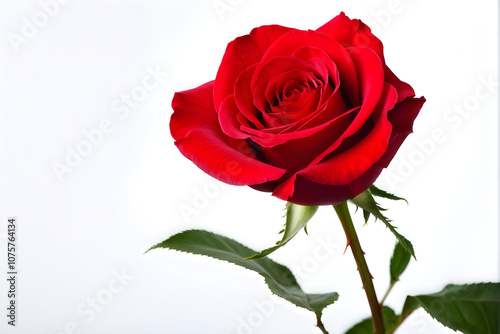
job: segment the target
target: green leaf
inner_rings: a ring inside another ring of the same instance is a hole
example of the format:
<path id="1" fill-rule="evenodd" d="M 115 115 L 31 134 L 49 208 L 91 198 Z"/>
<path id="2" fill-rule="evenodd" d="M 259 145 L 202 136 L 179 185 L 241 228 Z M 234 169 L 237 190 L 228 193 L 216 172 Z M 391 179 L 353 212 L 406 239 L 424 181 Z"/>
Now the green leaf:
<path id="1" fill-rule="evenodd" d="M 350 328 L 345 334 L 374 334 L 374 329 L 373 324 L 371 318 L 367 318 Z M 398 317 L 392 309 L 386 306 L 384 306 L 382 310 L 382 315 L 385 327 L 385 328 L 389 328 L 393 326 L 396 322 Z"/>
<path id="2" fill-rule="evenodd" d="M 446 326 L 456 331 L 460 331 L 466 334 L 496 334 L 500 333 L 500 283 L 478 283 L 467 285 L 448 285 L 442 291 L 433 294 L 413 296 L 408 296 L 405 302 L 402 313 L 399 317 L 397 323 L 399 324 L 415 310 L 421 306 L 434 318 Z"/>
<path id="3" fill-rule="evenodd" d="M 389 219 L 382 215 L 381 211 L 385 211 L 385 209 L 380 208 L 373 197 L 369 190 L 367 190 L 350 200 L 354 204 L 362 209 L 367 211 L 372 214 L 377 218 L 384 222 L 387 227 L 396 237 L 399 242 L 404 248 L 408 252 L 416 259 L 413 247 L 410 241 L 396 231 L 396 227 L 391 224 Z"/>
<path id="4" fill-rule="evenodd" d="M 405 199 L 392 194 L 385 191 L 379 188 L 374 185 L 373 185 L 369 187 L 369 189 L 372 195 L 379 197 L 381 197 L 393 200 L 402 200 L 406 202 L 408 205 L 408 201 Z"/>
<path id="5" fill-rule="evenodd" d="M 243 261 L 256 252 L 255 251 L 229 238 L 203 230 L 188 230 L 175 235 L 164 241 L 154 246 L 150 249 L 163 248 L 172 249 L 194 254 L 204 255 L 229 262 L 256 272 L 263 276 L 268 286 L 273 293 L 300 307 L 305 308 L 315 313 L 318 319 L 321 317 L 322 310 L 327 306 L 333 303 L 339 298 L 336 292 L 321 294 L 307 294 L 302 290 L 291 271 L 286 267 L 275 262 L 268 258 L 263 258 L 250 261 Z"/>
<path id="6" fill-rule="evenodd" d="M 407 267 L 411 259 L 411 254 L 406 251 L 401 243 L 397 242 L 394 251 L 393 255 L 390 262 L 390 268 L 391 284 L 397 282 Z"/>
<path id="7" fill-rule="evenodd" d="M 246 260 L 250 260 L 262 258 L 270 254 L 276 250 L 283 246 L 292 238 L 304 227 L 307 235 L 306 225 L 308 222 L 314 215 L 317 212 L 318 206 L 304 206 L 291 203 L 287 201 L 286 210 L 286 221 L 284 233 L 283 237 L 281 241 L 277 242 L 276 246 L 271 247 L 264 250 L 247 258 Z"/>

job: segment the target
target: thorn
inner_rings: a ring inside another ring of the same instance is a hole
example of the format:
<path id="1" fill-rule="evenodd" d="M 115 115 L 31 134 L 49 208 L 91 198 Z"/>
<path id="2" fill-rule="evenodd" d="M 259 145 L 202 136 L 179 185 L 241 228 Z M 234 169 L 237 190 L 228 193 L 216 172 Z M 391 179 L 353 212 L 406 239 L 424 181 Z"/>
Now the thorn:
<path id="1" fill-rule="evenodd" d="M 348 240 L 346 247 L 343 254 L 344 256 L 346 252 L 348 247 L 351 245 L 351 241 L 353 240 Z"/>

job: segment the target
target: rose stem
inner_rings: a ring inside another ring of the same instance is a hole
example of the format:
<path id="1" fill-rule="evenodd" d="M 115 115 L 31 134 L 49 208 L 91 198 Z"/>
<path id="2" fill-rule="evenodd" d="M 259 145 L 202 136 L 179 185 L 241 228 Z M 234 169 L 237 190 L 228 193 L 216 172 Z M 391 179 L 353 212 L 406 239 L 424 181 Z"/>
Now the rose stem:
<path id="1" fill-rule="evenodd" d="M 333 206 L 340 220 L 346 235 L 348 246 L 350 246 L 357 265 L 358 269 L 369 304 L 372 315 L 372 320 L 375 332 L 375 334 L 384 334 L 385 332 L 381 309 L 381 308 L 378 302 L 371 275 L 368 268 L 361 246 L 348 209 L 347 202 L 344 202 Z"/>
<path id="2" fill-rule="evenodd" d="M 319 316 L 317 316 L 317 327 L 321 330 L 323 334 L 329 334 L 321 320 L 321 317 Z"/>

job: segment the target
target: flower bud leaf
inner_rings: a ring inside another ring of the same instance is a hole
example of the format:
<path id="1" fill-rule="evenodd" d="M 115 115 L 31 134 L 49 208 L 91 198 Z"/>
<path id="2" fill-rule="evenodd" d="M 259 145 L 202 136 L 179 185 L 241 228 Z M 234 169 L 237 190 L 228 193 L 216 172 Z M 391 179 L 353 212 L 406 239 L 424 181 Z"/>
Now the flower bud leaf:
<path id="1" fill-rule="evenodd" d="M 265 281 L 271 291 L 276 295 L 287 300 L 295 305 L 309 310 L 315 313 L 317 318 L 320 319 L 323 309 L 329 305 L 334 303 L 339 297 L 338 293 L 334 292 L 319 294 L 308 294 L 303 291 L 290 270 L 286 267 L 273 261 L 267 257 L 258 259 L 251 261 L 243 261 L 256 252 L 255 251 L 229 238 L 210 232 L 202 230 L 189 230 L 177 234 L 154 246 L 150 250 L 160 248 L 172 249 L 188 253 L 208 256 L 220 260 L 226 261 L 256 272 L 265 278 Z"/>
<path id="2" fill-rule="evenodd" d="M 368 221 L 370 216 L 370 212 L 366 210 L 363 210 L 363 214 L 365 222 L 366 225 Z"/>
<path id="3" fill-rule="evenodd" d="M 372 195 L 379 197 L 385 198 L 393 200 L 401 200 L 405 201 L 408 205 L 408 201 L 405 199 L 392 194 L 387 192 L 386 191 L 379 188 L 374 185 L 373 185 L 369 187 L 369 189 Z"/>
<path id="4" fill-rule="evenodd" d="M 261 258 L 266 256 L 283 246 L 299 232 L 303 227 L 307 235 L 306 225 L 308 222 L 314 215 L 317 212 L 318 206 L 304 206 L 291 203 L 287 201 L 286 208 L 286 221 L 284 233 L 283 238 L 274 246 L 266 249 L 257 254 L 251 256 L 245 259 L 248 260 L 252 260 Z"/>

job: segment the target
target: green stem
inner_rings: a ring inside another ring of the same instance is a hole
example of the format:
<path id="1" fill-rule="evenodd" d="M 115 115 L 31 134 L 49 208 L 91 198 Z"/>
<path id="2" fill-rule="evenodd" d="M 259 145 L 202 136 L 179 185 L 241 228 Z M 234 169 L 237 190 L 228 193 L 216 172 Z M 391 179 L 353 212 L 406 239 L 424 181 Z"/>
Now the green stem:
<path id="1" fill-rule="evenodd" d="M 392 289 L 395 285 L 397 281 L 391 281 L 390 285 L 384 296 L 381 301 L 380 304 L 382 306 Z"/>
<path id="2" fill-rule="evenodd" d="M 348 245 L 350 246 L 358 268 L 371 311 L 372 315 L 372 320 L 375 332 L 375 334 L 385 334 L 384 324 L 382 316 L 381 307 L 378 301 L 372 280 L 372 277 L 370 273 L 355 229 L 348 209 L 347 202 L 344 202 L 333 206 L 340 220 L 346 235 Z"/>

